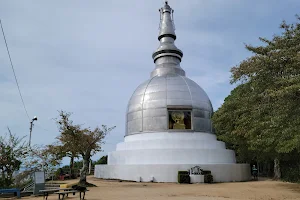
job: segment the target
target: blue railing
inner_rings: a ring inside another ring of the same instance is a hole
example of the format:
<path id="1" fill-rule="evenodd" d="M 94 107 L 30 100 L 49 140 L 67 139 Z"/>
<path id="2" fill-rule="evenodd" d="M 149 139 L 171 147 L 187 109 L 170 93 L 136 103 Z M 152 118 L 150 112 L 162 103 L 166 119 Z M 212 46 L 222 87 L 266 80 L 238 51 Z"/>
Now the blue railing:
<path id="1" fill-rule="evenodd" d="M 20 189 L 13 188 L 11 189 L 0 189 L 0 194 L 15 193 L 16 193 L 17 197 L 20 198 L 21 198 L 20 191 Z"/>

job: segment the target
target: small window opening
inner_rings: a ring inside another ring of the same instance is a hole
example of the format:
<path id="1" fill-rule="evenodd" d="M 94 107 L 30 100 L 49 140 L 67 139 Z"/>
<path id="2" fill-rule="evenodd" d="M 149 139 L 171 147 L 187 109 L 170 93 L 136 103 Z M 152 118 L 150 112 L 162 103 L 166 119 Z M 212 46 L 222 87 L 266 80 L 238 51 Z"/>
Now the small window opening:
<path id="1" fill-rule="evenodd" d="M 168 110 L 169 118 L 169 129 L 192 129 L 191 116 L 191 111 L 189 110 L 172 109 Z"/>

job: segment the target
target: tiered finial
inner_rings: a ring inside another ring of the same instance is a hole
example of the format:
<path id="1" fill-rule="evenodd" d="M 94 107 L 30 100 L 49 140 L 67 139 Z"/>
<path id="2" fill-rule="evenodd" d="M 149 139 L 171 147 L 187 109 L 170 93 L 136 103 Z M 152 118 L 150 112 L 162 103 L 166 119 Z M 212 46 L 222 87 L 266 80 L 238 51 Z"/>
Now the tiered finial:
<path id="1" fill-rule="evenodd" d="M 174 42 L 176 38 L 173 14 L 174 10 L 169 6 L 168 1 L 166 1 L 163 7 L 159 9 L 160 15 L 160 24 L 158 40 L 160 41 L 160 45 L 158 49 L 154 52 L 152 56 L 156 65 L 156 69 L 153 71 L 151 76 L 173 73 L 179 74 L 184 76 L 185 74 L 184 70 L 180 68 L 179 64 L 181 61 L 183 55 L 182 51 L 175 46 Z"/>
<path id="2" fill-rule="evenodd" d="M 174 23 L 173 22 L 173 14 L 174 10 L 168 5 L 168 1 L 165 1 L 165 6 L 159 9 L 160 15 L 160 31 L 158 39 L 160 40 L 165 34 L 172 35 L 173 38 L 176 39 Z"/>

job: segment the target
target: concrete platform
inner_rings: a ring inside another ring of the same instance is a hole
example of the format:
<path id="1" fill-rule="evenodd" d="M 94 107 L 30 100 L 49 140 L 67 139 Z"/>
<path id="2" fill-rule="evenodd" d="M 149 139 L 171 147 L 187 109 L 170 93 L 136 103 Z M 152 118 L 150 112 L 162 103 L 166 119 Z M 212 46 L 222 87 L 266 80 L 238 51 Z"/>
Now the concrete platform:
<path id="1" fill-rule="evenodd" d="M 95 172 L 94 176 L 97 178 L 110 179 L 117 179 L 134 181 L 149 182 L 153 179 L 154 182 L 177 182 L 177 172 L 183 170 L 187 170 L 196 165 L 194 164 L 180 164 L 176 165 L 172 164 L 171 165 L 165 164 L 160 165 L 157 164 L 153 165 L 95 165 Z M 198 164 L 202 169 L 206 170 L 210 170 L 213 176 L 215 182 L 231 182 L 248 181 L 251 177 L 250 168 L 250 164 Z"/>
<path id="2" fill-rule="evenodd" d="M 151 132 L 147 133 L 131 135 L 124 138 L 124 142 L 118 143 L 115 151 L 108 153 L 108 165 L 95 165 L 95 177 L 97 178 L 126 180 L 147 182 L 151 181 L 158 182 L 177 182 L 177 177 L 178 171 L 187 170 L 195 166 L 200 166 L 202 169 L 211 171 L 215 182 L 221 182 L 244 181 L 250 180 L 250 166 L 247 164 L 236 164 L 235 152 L 226 148 L 224 142 L 218 141 L 214 134 L 201 132 Z"/>

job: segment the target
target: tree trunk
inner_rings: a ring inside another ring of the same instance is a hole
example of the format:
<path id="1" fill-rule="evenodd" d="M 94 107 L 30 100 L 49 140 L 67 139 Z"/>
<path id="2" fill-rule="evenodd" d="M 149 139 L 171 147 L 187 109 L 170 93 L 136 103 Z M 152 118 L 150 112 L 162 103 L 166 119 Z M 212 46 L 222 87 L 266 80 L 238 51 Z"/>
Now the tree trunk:
<path id="1" fill-rule="evenodd" d="M 275 158 L 274 161 L 274 179 L 277 180 L 281 178 L 281 177 L 280 162 L 278 158 Z"/>
<path id="2" fill-rule="evenodd" d="M 82 185 L 87 185 L 86 177 L 87 175 L 89 166 L 90 154 L 85 154 L 83 157 L 83 166 L 80 171 L 80 179 L 79 184 Z"/>
<path id="3" fill-rule="evenodd" d="M 73 153 L 70 158 L 70 172 L 71 178 L 75 178 L 74 169 L 74 158 Z"/>

